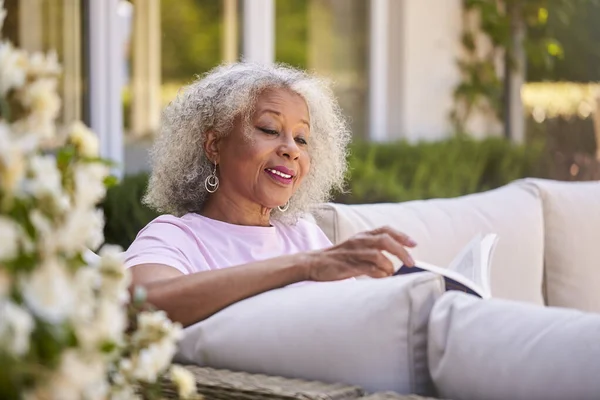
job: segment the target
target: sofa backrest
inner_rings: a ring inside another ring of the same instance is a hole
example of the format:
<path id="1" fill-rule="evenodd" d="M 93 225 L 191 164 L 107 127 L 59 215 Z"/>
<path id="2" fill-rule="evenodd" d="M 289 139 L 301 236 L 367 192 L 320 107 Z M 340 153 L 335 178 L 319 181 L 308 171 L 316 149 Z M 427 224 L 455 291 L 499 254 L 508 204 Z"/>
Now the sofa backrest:
<path id="1" fill-rule="evenodd" d="M 545 277 L 544 286 L 547 304 L 551 306 L 574 308 L 585 311 L 600 312 L 600 181 L 588 182 L 560 182 L 547 180 L 529 179 L 524 183 L 536 187 L 540 192 L 543 204 L 545 232 Z"/>
<path id="2" fill-rule="evenodd" d="M 518 182 L 495 190 L 451 199 L 438 199 L 398 203 L 359 205 L 325 204 L 317 208 L 313 214 L 316 221 L 333 243 L 339 243 L 360 232 L 387 225 L 406 233 L 416 240 L 419 246 L 411 253 L 416 259 L 441 266 L 447 266 L 461 249 L 478 233 L 498 233 L 499 241 L 492 263 L 492 294 L 497 297 L 539 304 L 544 304 L 542 290 L 544 243 L 543 214 L 540 196 L 536 186 L 528 183 Z"/>

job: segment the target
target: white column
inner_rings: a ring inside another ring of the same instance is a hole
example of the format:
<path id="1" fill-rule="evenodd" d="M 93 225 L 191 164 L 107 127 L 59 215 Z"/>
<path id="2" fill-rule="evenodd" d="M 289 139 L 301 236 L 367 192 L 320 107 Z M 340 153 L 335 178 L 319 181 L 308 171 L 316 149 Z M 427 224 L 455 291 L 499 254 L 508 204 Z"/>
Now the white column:
<path id="1" fill-rule="evenodd" d="M 513 58 L 515 62 L 515 67 L 511 70 L 507 70 L 506 77 L 507 81 L 505 86 L 508 96 L 506 106 L 507 118 L 505 122 L 508 126 L 504 128 L 508 131 L 511 140 L 516 143 L 521 144 L 525 143 L 525 120 L 521 95 L 521 89 L 525 82 L 526 57 L 525 46 L 526 27 L 523 18 L 521 8 L 519 4 L 515 4 L 509 12 L 511 13 L 511 37 L 513 52 Z"/>
<path id="2" fill-rule="evenodd" d="M 63 28 L 62 32 L 63 48 L 63 120 L 67 123 L 72 121 L 81 119 L 82 91 L 82 74 L 81 29 L 81 11 L 80 2 L 76 0 L 63 0 Z"/>
<path id="3" fill-rule="evenodd" d="M 43 50 L 42 36 L 43 27 L 42 0 L 20 0 L 19 5 L 19 47 L 20 47 L 30 52 L 41 51 Z"/>
<path id="4" fill-rule="evenodd" d="M 244 30 L 243 47 L 243 56 L 245 60 L 255 62 L 268 64 L 273 62 L 275 58 L 274 50 L 275 38 L 275 11 L 274 0 L 245 0 L 243 11 Z"/>
<path id="5" fill-rule="evenodd" d="M 135 2 L 134 19 L 133 69 L 132 84 L 132 120 L 131 129 L 133 134 L 139 137 L 156 133 L 160 125 L 161 103 L 161 49 L 160 0 L 146 0 Z"/>
<path id="6" fill-rule="evenodd" d="M 370 36 L 369 101 L 369 135 L 372 141 L 385 141 L 388 135 L 388 47 L 388 26 L 389 0 L 371 0 L 370 21 Z"/>
<path id="7" fill-rule="evenodd" d="M 124 164 L 122 100 L 121 99 L 121 70 L 123 59 L 117 13 L 118 0 L 89 0 L 88 5 L 88 11 L 89 31 L 87 47 L 89 51 L 89 96 L 90 122 L 91 128 L 99 135 L 101 156 L 109 159 L 118 164 L 114 171 L 118 176 L 122 175 Z"/>
<path id="8" fill-rule="evenodd" d="M 229 63 L 235 62 L 238 57 L 238 23 L 237 0 L 224 0 L 224 9 L 223 32 L 223 53 L 222 58 L 224 62 Z"/>

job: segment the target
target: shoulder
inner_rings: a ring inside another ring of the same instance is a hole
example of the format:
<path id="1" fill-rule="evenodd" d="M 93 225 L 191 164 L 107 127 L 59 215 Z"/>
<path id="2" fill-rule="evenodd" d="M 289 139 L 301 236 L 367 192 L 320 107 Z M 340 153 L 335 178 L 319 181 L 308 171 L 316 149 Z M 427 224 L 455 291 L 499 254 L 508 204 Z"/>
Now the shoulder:
<path id="1" fill-rule="evenodd" d="M 276 226 L 282 234 L 291 238 L 299 239 L 306 243 L 309 249 L 316 249 L 330 247 L 332 244 L 320 227 L 314 222 L 306 218 L 301 217 L 294 224 L 286 224 L 278 222 Z"/>
<path id="2" fill-rule="evenodd" d="M 202 222 L 192 214 L 187 214 L 181 217 L 167 214 L 159 216 L 150 222 L 138 233 L 138 237 L 149 234 L 148 233 L 165 235 L 172 234 L 181 235 L 185 234 L 186 235 L 193 233 L 197 225 Z"/>

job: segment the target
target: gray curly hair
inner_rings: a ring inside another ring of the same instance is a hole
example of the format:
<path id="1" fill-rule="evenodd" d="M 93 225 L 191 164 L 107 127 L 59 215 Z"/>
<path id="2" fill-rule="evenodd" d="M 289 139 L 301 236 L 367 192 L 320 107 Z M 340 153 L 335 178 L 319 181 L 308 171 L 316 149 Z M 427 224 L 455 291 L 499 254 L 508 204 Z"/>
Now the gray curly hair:
<path id="1" fill-rule="evenodd" d="M 347 146 L 351 137 L 348 127 L 329 85 L 323 79 L 284 65 L 263 65 L 243 62 L 217 67 L 183 89 L 164 111 L 161 130 L 150 152 L 152 172 L 144 202 L 158 211 L 179 216 L 192 212 L 199 212 L 208 195 L 203 182 L 211 174 L 213 166 L 204 151 L 205 132 L 211 130 L 221 137 L 227 136 L 233 127 L 234 119 L 239 116 L 248 125 L 257 98 L 265 90 L 275 88 L 286 88 L 300 95 L 307 103 L 311 124 L 311 138 L 308 149 L 311 165 L 309 172 L 289 202 L 289 208 L 285 214 L 274 208 L 271 217 L 283 221 L 293 221 L 301 214 L 309 211 L 311 205 L 327 201 L 333 188 L 342 190 L 347 166 Z"/>

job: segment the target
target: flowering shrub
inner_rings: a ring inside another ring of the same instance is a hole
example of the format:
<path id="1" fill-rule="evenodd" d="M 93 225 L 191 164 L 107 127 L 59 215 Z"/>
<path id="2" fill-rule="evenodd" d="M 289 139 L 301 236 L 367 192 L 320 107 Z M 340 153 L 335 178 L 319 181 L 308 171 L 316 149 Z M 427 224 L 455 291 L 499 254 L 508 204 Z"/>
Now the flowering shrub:
<path id="1" fill-rule="evenodd" d="M 136 301 L 130 302 L 129 277 L 120 260 L 120 248 L 108 245 L 99 250 L 100 260 L 90 264 L 85 259 L 86 250 L 99 248 L 103 242 L 103 216 L 96 204 L 105 196 L 105 185 L 111 180 L 108 163 L 98 157 L 98 139 L 83 123 L 77 122 L 66 128 L 58 129 L 55 122 L 60 108 L 60 99 L 57 93 L 58 78 L 61 69 L 55 54 L 28 54 L 6 41 L 0 43 L 0 398 L 51 399 L 128 399 L 152 396 L 158 392 L 161 375 L 168 373 L 178 386 L 181 397 L 195 397 L 195 383 L 191 374 L 179 367 L 169 367 L 182 327 L 171 322 L 164 313 L 134 310 L 132 303 L 143 301 L 143 294 L 134 296 Z M 6 15 L 0 0 L 0 29 Z"/>

